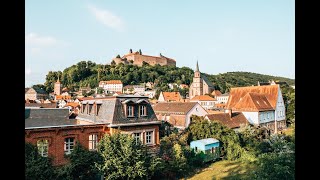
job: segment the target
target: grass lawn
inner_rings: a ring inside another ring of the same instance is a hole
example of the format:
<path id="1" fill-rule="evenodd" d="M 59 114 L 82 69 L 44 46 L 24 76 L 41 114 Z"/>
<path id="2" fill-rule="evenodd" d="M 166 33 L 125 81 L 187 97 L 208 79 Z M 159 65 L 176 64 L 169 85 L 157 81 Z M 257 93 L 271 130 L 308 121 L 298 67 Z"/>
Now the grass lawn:
<path id="1" fill-rule="evenodd" d="M 222 161 L 218 161 L 213 163 L 208 167 L 202 170 L 193 176 L 188 178 L 188 180 L 217 180 L 222 179 L 226 180 L 239 179 L 248 179 L 247 173 L 255 169 L 255 166 L 252 164 L 236 161 L 232 161 L 224 160 Z"/>

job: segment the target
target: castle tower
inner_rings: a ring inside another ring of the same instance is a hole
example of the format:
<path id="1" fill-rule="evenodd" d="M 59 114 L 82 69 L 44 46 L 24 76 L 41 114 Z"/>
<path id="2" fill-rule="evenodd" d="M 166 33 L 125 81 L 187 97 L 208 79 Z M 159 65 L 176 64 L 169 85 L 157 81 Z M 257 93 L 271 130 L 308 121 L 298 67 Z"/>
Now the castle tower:
<path id="1" fill-rule="evenodd" d="M 57 95 L 61 95 L 62 87 L 62 86 L 59 80 L 59 76 L 58 75 L 58 80 L 57 81 L 54 85 L 54 94 Z"/>

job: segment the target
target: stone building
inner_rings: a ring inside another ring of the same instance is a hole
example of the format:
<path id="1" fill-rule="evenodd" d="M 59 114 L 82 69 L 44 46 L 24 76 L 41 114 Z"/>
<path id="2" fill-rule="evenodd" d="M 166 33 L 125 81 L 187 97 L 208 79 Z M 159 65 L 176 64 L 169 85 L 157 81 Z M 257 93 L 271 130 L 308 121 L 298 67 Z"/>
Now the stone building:
<path id="1" fill-rule="evenodd" d="M 212 83 L 203 75 L 202 76 L 199 70 L 198 62 L 197 61 L 196 69 L 194 73 L 193 81 L 190 86 L 189 91 L 189 98 L 191 99 L 196 96 L 210 94 L 214 91 L 214 87 Z"/>
<path id="2" fill-rule="evenodd" d="M 117 57 L 112 60 L 117 64 L 121 63 L 126 64 L 128 64 L 132 62 L 133 65 L 142 66 L 143 64 L 143 62 L 145 62 L 152 66 L 158 64 L 162 66 L 166 65 L 175 66 L 176 66 L 176 62 L 174 59 L 164 56 L 160 53 L 159 57 L 154 56 L 144 55 L 141 52 L 141 51 L 134 52 L 133 53 L 131 49 L 130 52 L 122 57 L 123 58 Z"/>

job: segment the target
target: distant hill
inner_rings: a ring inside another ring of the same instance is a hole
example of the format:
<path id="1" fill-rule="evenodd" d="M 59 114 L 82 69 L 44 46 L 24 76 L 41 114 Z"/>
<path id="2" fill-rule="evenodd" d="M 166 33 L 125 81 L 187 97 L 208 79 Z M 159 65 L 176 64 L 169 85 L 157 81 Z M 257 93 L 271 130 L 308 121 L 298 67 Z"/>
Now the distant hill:
<path id="1" fill-rule="evenodd" d="M 170 91 L 166 83 L 188 84 L 189 86 L 192 81 L 194 71 L 188 67 L 159 66 L 161 65 L 150 66 L 146 63 L 141 67 L 130 64 L 123 64 L 121 63 L 117 65 L 113 64 L 97 64 L 91 61 L 81 61 L 78 63 L 66 68 L 62 71 L 49 71 L 46 77 L 46 81 L 44 84 L 46 92 L 52 92 L 54 83 L 55 83 L 59 76 L 60 80 L 64 86 L 71 90 L 77 90 L 81 87 L 85 87 L 90 86 L 92 89 L 98 86 L 99 81 L 104 80 L 110 80 L 114 79 L 121 80 L 125 85 L 132 84 L 137 84 L 147 82 L 154 82 L 160 91 Z M 204 74 L 208 77 L 208 79 L 214 83 L 216 88 L 221 90 L 222 93 L 229 90 L 232 87 L 236 87 L 256 85 L 258 81 L 263 82 L 267 82 L 270 80 L 286 81 L 289 85 L 294 85 L 294 80 L 287 78 L 260 74 L 248 72 L 228 72 L 215 75 Z"/>
<path id="2" fill-rule="evenodd" d="M 226 89 L 228 89 L 232 87 L 239 87 L 257 85 L 258 81 L 261 82 L 268 82 L 272 80 L 277 81 L 281 81 L 285 82 L 289 85 L 294 85 L 296 80 L 288 78 L 261 74 L 249 72 L 226 72 L 228 73 L 223 73 L 215 75 L 211 75 L 205 74 L 208 78 L 210 81 L 214 82 L 216 86 L 218 86 L 223 93 Z"/>

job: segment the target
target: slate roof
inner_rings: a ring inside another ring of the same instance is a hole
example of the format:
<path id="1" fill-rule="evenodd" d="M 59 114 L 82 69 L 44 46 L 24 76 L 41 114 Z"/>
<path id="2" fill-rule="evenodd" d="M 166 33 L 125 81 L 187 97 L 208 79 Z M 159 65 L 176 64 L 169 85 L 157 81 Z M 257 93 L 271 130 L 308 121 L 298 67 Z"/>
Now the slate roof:
<path id="1" fill-rule="evenodd" d="M 217 121 L 226 126 L 232 129 L 232 128 L 236 128 L 240 127 L 241 124 L 248 124 L 248 122 L 246 118 L 243 114 L 244 113 L 238 112 L 234 112 L 233 114 L 232 112 L 231 118 L 229 114 L 230 113 L 222 113 L 210 114 L 206 115 L 207 118 L 212 121 Z"/>
<path id="2" fill-rule="evenodd" d="M 201 74 L 200 77 L 205 81 L 208 86 L 214 88 L 214 85 L 212 83 L 205 75 Z"/>
<path id="3" fill-rule="evenodd" d="M 30 107 L 35 108 L 57 108 L 57 103 L 55 102 L 53 103 L 25 103 L 25 107 L 27 108 L 28 107 L 32 108 Z"/>
<path id="4" fill-rule="evenodd" d="M 77 117 L 80 120 L 84 120 L 96 123 L 104 123 L 112 125 L 123 124 L 128 124 L 140 123 L 142 124 L 156 121 L 160 123 L 154 113 L 153 109 L 148 101 L 148 97 L 143 96 L 123 95 L 118 96 L 114 96 L 111 98 L 86 100 L 82 101 L 82 105 L 84 108 L 84 112 L 80 111 Z M 135 117 L 131 118 L 132 117 L 126 117 L 124 108 L 127 103 L 134 106 Z M 138 117 L 138 109 L 140 104 L 145 104 L 147 107 L 147 116 L 142 117 Z M 101 104 L 97 116 L 94 112 L 94 104 Z M 89 114 L 86 113 L 91 103 L 92 105 L 91 113 Z"/>
<path id="5" fill-rule="evenodd" d="M 73 125 L 77 125 L 77 121 L 74 119 L 69 119 L 69 111 L 68 109 L 60 108 L 41 108 L 37 109 L 29 108 L 25 108 L 25 129 L 41 128 L 50 127 L 68 126 Z"/>
<path id="6" fill-rule="evenodd" d="M 186 114 L 197 104 L 199 103 L 195 102 L 170 102 L 166 103 L 167 102 L 163 103 L 157 103 L 157 104 L 153 106 L 154 112 L 159 113 L 171 113 L 182 114 Z"/>

